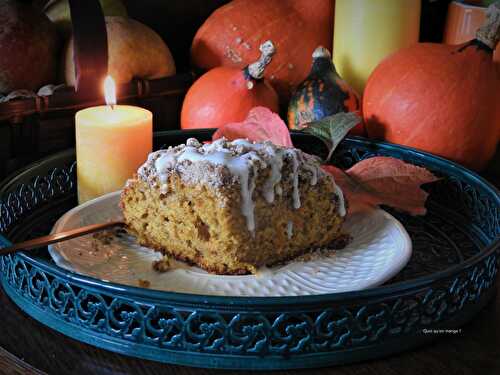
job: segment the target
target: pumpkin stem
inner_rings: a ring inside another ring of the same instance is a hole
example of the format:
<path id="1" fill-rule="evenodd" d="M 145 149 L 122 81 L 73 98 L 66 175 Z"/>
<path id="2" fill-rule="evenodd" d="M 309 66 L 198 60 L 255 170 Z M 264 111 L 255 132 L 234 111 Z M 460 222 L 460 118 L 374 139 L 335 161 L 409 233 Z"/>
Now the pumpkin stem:
<path id="1" fill-rule="evenodd" d="M 322 46 L 319 46 L 314 50 L 312 55 L 313 59 L 322 58 L 326 58 L 331 59 L 331 55 L 329 51 L 329 50 Z"/>
<path id="2" fill-rule="evenodd" d="M 313 60 L 312 68 L 311 69 L 311 73 L 316 74 L 321 74 L 327 71 L 331 71 L 335 74 L 337 74 L 335 67 L 332 60 L 332 57 L 328 49 L 322 46 L 318 46 L 313 52 L 312 56 Z"/>
<path id="3" fill-rule="evenodd" d="M 245 69 L 245 73 L 248 74 L 248 77 L 257 80 L 263 79 L 265 67 L 271 62 L 272 58 L 276 51 L 276 49 L 272 41 L 269 40 L 260 45 L 259 50 L 261 51 L 261 55 L 257 61 L 253 63 L 248 65 Z"/>
<path id="4" fill-rule="evenodd" d="M 497 44 L 500 40 L 500 1 L 496 1 L 489 6 L 486 13 L 486 20 L 484 24 L 477 30 L 476 35 L 476 39 L 489 47 L 494 50 Z"/>

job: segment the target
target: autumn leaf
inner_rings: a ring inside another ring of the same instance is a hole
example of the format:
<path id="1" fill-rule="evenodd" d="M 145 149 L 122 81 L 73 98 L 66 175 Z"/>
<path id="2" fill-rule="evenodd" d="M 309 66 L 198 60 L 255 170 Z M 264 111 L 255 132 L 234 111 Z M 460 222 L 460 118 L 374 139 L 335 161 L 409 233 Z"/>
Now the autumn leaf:
<path id="1" fill-rule="evenodd" d="M 330 165 L 323 166 L 324 170 L 332 174 L 336 181 L 343 191 L 349 203 L 349 212 L 353 212 L 382 205 L 386 205 L 413 215 L 422 215 L 426 213 L 425 204 L 428 194 L 420 188 L 420 185 L 438 180 L 435 176 L 424 168 L 413 165 L 392 157 L 373 157 L 359 162 L 346 171 L 340 169 Z M 224 137 L 230 140 L 245 138 L 256 142 L 268 140 L 278 145 L 289 147 L 293 147 L 288 129 L 279 116 L 267 108 L 263 107 L 256 107 L 249 111 L 247 118 L 243 122 L 227 124 L 218 129 L 213 136 L 213 140 Z M 319 121 L 307 123 L 302 131 L 318 137 L 324 141 L 329 148 L 329 159 L 334 150 L 350 129 L 357 125 L 361 119 L 354 113 L 341 113 L 326 117 Z"/>
<path id="2" fill-rule="evenodd" d="M 323 166 L 324 170 L 331 174 L 344 193 L 349 203 L 349 211 L 353 212 L 383 204 L 413 215 L 424 215 L 426 211 L 425 204 L 428 193 L 421 189 L 421 185 L 438 180 L 433 174 L 424 168 L 413 165 L 392 157 L 373 157 L 359 162 L 346 171 L 340 169 L 330 165 Z"/>
<path id="3" fill-rule="evenodd" d="M 321 139 L 326 145 L 329 151 L 326 161 L 330 159 L 337 146 L 350 130 L 362 121 L 359 115 L 353 112 L 346 113 L 342 112 L 329 116 L 327 116 L 319 120 L 307 123 L 301 126 L 301 131 L 308 133 Z"/>
<path id="4" fill-rule="evenodd" d="M 233 140 L 242 138 L 246 138 L 252 141 L 257 142 L 268 140 L 277 145 L 288 147 L 293 147 L 289 131 L 286 125 L 278 115 L 265 107 L 254 107 L 249 112 L 246 119 L 242 122 L 226 124 L 218 129 L 214 134 L 212 138 L 214 140 L 224 137 L 229 140 Z"/>

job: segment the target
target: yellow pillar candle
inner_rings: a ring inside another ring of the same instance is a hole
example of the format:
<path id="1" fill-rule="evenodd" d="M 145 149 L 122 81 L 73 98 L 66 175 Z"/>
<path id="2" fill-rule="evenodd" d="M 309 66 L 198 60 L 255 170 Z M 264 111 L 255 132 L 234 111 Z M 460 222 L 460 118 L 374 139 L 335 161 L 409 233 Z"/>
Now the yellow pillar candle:
<path id="1" fill-rule="evenodd" d="M 368 77 L 381 60 L 395 51 L 408 46 L 418 41 L 420 20 L 421 0 L 336 0 L 335 9 L 333 60 L 339 75 L 362 95 Z"/>
<path id="2" fill-rule="evenodd" d="M 127 179 L 135 173 L 140 165 L 144 163 L 152 149 L 152 113 L 145 109 L 137 107 L 124 105 L 108 105 L 88 108 L 76 113 L 76 141 L 78 200 L 82 203 L 107 193 L 122 189 Z M 113 104 L 115 99 L 108 97 L 113 88 L 107 90 L 107 103 Z"/>

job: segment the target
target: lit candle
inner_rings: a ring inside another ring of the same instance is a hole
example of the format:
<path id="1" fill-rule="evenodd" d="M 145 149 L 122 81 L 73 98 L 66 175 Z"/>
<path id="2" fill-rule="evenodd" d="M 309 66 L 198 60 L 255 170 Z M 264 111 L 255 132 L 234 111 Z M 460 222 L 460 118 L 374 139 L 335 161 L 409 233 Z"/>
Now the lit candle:
<path id="1" fill-rule="evenodd" d="M 110 192 L 122 189 L 125 183 L 145 160 L 152 149 L 152 113 L 145 109 L 133 106 L 121 105 L 116 105 L 115 82 L 108 75 L 104 84 L 104 90 L 107 105 L 88 108 L 76 113 L 76 143 L 77 165 L 78 199 L 79 204 Z"/>

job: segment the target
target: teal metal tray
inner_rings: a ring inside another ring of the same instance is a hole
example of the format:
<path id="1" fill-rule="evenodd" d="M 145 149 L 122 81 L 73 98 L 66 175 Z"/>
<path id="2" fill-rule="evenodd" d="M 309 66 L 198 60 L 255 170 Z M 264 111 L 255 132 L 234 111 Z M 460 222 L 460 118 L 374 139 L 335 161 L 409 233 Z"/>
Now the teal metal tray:
<path id="1" fill-rule="evenodd" d="M 494 294 L 500 244 L 500 197 L 498 191 L 477 175 L 451 162 L 408 148 L 356 138 L 347 138 L 335 153 L 335 164 L 347 167 L 359 160 L 377 155 L 393 156 L 428 168 L 443 179 L 424 187 L 430 194 L 426 217 L 414 217 L 389 210 L 404 224 L 412 239 L 414 251 L 410 262 L 402 272 L 382 286 L 363 291 L 302 297 L 280 297 L 266 298 L 206 296 L 149 290 L 110 283 L 66 271 L 56 266 L 47 255 L 46 248 L 0 257 L 0 280 L 7 294 L 25 312 L 44 324 L 75 339 L 122 354 L 164 362 L 203 367 L 246 369 L 274 369 L 318 367 L 377 358 L 412 348 L 437 338 L 427 330 L 457 328 L 472 318 Z M 56 219 L 76 204 L 75 153 L 69 150 L 36 163 L 8 179 L 0 188 L 0 246 L 48 233 Z M 210 139 L 211 130 L 163 132 L 156 135 L 155 148 L 178 144 L 193 136 L 201 140 Z M 326 149 L 316 138 L 293 132 L 294 144 L 305 151 L 324 156 Z"/>

